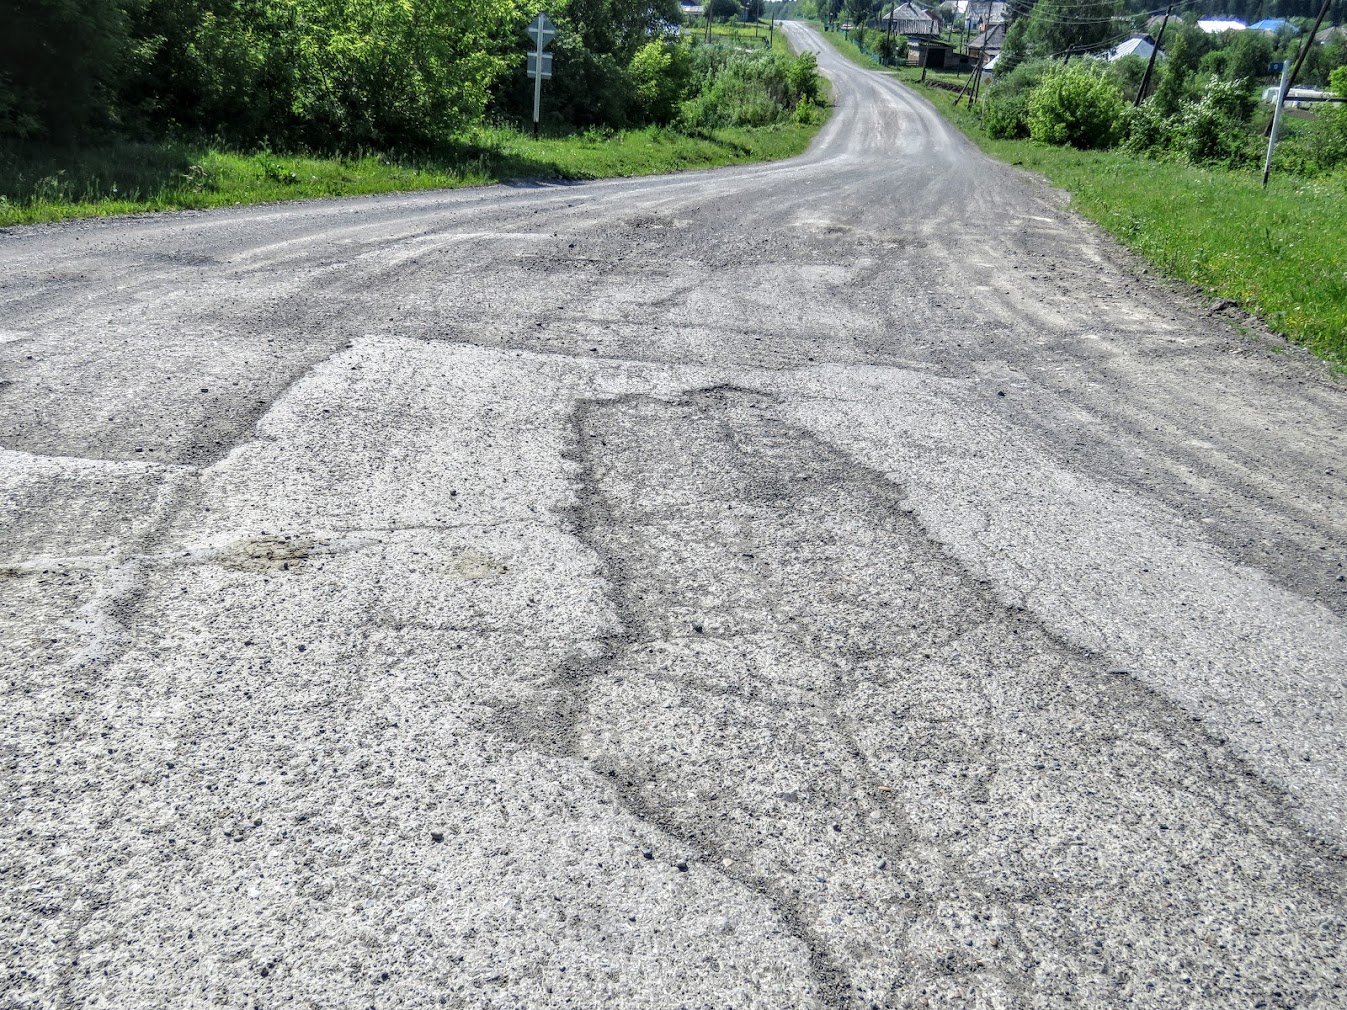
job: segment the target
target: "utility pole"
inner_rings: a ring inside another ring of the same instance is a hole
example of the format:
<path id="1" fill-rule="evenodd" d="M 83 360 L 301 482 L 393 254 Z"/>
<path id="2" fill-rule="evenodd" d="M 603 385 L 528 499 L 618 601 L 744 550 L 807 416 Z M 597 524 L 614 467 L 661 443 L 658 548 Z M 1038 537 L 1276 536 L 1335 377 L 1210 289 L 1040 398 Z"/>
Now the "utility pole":
<path id="1" fill-rule="evenodd" d="M 1173 11 L 1173 6 L 1171 2 L 1166 11 L 1162 25 L 1154 44 L 1152 53 L 1149 60 L 1134 103 L 1134 107 L 1139 106 L 1144 97 L 1160 50 L 1160 46 L 1163 39 L 1168 20 Z"/>
<path id="2" fill-rule="evenodd" d="M 1296 61 L 1289 75 L 1284 74 L 1278 97 L 1278 101 L 1271 130 L 1269 146 L 1263 177 L 1263 188 L 1266 189 L 1270 175 L 1272 155 L 1281 111 L 1291 87 L 1292 87 L 1310 48 L 1330 7 L 1331 0 L 1323 0 L 1319 14 L 1312 29 L 1304 37 L 1304 41 L 1300 47 Z"/>

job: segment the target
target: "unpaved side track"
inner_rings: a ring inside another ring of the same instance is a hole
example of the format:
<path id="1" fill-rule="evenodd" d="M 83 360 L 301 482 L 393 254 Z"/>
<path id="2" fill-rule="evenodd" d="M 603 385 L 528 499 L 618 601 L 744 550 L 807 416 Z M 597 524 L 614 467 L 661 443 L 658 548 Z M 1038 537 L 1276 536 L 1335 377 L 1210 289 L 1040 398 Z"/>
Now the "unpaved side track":
<path id="1" fill-rule="evenodd" d="M 1036 181 L 984 158 L 910 91 L 842 61 L 806 26 L 787 26 L 833 80 L 838 110 L 806 156 L 778 164 L 584 185 L 530 185 L 91 222 L 0 233 L 0 669 L 4 698 L 0 881 L 1 1008 L 194 1007 L 1333 1008 L 1347 1005 L 1347 624 L 1344 390 L 1318 364 L 1235 333 L 1185 293 L 1157 284 Z"/>

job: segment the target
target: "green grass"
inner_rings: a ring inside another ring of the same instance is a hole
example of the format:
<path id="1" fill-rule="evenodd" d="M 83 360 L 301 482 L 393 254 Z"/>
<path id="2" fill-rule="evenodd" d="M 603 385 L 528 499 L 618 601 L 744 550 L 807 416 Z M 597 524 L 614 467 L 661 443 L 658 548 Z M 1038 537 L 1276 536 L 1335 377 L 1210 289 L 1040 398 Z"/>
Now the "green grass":
<path id="1" fill-rule="evenodd" d="M 824 29 L 821 25 L 817 25 L 817 29 L 828 41 L 835 48 L 845 57 L 858 65 L 868 69 L 887 69 L 876 59 L 853 43 L 840 31 Z"/>
<path id="2" fill-rule="evenodd" d="M 913 86 L 991 156 L 1037 173 L 1072 195 L 1072 209 L 1094 222 L 1169 276 L 1194 286 L 1210 298 L 1228 299 L 1262 320 L 1272 331 L 1301 344 L 1342 369 L 1347 368 L 1347 216 L 1347 171 L 1312 180 L 1275 172 L 1266 192 L 1261 188 L 1261 172 L 1198 167 L 1111 151 L 1080 151 L 1021 140 L 992 140 L 982 131 L 978 114 L 949 91 L 919 85 L 920 69 L 903 66 L 886 73 Z M 876 62 L 831 32 L 825 33 L 842 54 L 863 67 L 874 68 Z M 939 73 L 939 78 L 962 84 L 967 74 Z"/>
<path id="3" fill-rule="evenodd" d="M 765 44 L 770 42 L 773 51 L 787 53 L 791 52 L 783 31 L 779 27 L 774 31 L 770 30 L 770 25 L 765 22 L 712 23 L 712 41 L 722 43 L 730 43 L 746 48 L 765 48 Z M 688 26 L 683 31 L 683 38 L 705 40 L 706 34 L 704 21 L 700 27 Z"/>
<path id="4" fill-rule="evenodd" d="M 802 152 L 820 127 L 791 124 L 770 127 L 723 129 L 690 134 L 655 128 L 630 131 L 595 131 L 538 139 L 508 128 L 481 129 L 434 156 L 404 157 L 376 154 L 348 158 L 235 152 L 187 144 L 121 144 L 73 149 L 10 143 L 0 146 L 0 226 L 149 211 L 202 208 L 298 199 L 459 187 L 525 179 L 579 180 L 673 172 L 789 157 Z"/>

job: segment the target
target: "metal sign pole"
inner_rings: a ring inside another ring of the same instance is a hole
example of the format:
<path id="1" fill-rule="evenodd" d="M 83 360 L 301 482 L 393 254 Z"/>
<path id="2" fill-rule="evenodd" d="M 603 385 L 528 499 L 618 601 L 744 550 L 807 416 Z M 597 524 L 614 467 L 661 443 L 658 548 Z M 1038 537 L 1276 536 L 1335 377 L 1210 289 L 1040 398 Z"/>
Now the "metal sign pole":
<path id="1" fill-rule="evenodd" d="M 542 78 L 543 36 L 541 32 L 537 35 L 536 51 L 535 80 L 533 108 L 533 136 L 535 140 L 539 137 L 540 112 L 542 84 Z"/>
<path id="2" fill-rule="evenodd" d="M 530 56 L 528 75 L 534 79 L 533 136 L 535 140 L 539 137 L 542 82 L 544 78 L 551 78 L 551 55 L 545 53 L 545 49 L 556 36 L 556 28 L 546 13 L 540 12 L 528 26 L 528 33 L 535 43 L 536 49 Z"/>
<path id="3" fill-rule="evenodd" d="M 1271 128 L 1262 181 L 1263 189 L 1267 187 L 1277 140 L 1280 120 L 1288 86 L 1288 81 L 1292 61 L 1286 60 L 1283 64 L 1281 80 L 1278 90 L 1278 96 Z"/>

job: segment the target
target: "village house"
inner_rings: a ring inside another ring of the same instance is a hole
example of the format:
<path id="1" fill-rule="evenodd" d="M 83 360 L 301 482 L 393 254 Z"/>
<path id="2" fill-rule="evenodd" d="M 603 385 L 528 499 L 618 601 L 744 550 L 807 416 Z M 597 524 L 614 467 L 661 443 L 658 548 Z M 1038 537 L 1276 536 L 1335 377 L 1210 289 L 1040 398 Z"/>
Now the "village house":
<path id="1" fill-rule="evenodd" d="M 935 37 L 939 35 L 942 29 L 942 21 L 935 11 L 922 8 L 911 2 L 907 2 L 893 7 L 875 22 L 875 27 L 890 34 L 906 36 L 910 38 Z"/>

